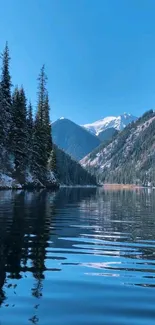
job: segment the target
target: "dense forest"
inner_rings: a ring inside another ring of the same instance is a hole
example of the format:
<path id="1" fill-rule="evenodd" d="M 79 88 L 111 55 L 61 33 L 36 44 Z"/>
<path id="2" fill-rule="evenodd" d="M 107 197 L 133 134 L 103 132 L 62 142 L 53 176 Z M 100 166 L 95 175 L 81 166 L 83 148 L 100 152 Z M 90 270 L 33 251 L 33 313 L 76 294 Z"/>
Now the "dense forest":
<path id="1" fill-rule="evenodd" d="M 50 109 L 48 92 L 47 87 L 47 78 L 44 64 L 42 67 L 38 79 L 37 102 L 37 106 L 35 116 L 33 115 L 34 109 L 31 103 L 27 99 L 23 85 L 20 87 L 16 86 L 12 92 L 12 79 L 10 73 L 10 58 L 8 45 L 7 42 L 2 55 L 2 67 L 0 81 L 0 167 L 0 187 L 5 187 L 7 182 L 10 182 L 11 187 L 26 186 L 58 186 L 59 182 L 67 180 L 68 185 L 71 178 L 71 184 L 86 184 L 87 181 L 90 185 L 96 183 L 95 177 L 93 177 L 78 164 L 70 159 L 66 158 L 66 163 L 72 163 L 72 173 L 74 176 L 62 177 L 61 167 L 63 171 L 64 176 L 64 169 L 69 171 L 69 167 L 64 165 L 64 157 L 65 153 L 60 154 L 60 150 L 58 149 L 59 155 L 56 154 L 56 148 L 52 142 L 52 133 L 50 117 Z M 59 175 L 61 176 L 59 181 Z"/>
<path id="2" fill-rule="evenodd" d="M 95 185 L 96 183 L 96 178 L 94 174 L 94 176 L 81 166 L 80 163 L 71 158 L 68 154 L 59 148 L 55 145 L 53 145 L 54 150 L 52 152 L 52 156 L 54 152 L 56 156 L 57 176 L 61 184 L 70 185 L 85 185 L 89 184 L 90 185 Z M 53 160 L 53 156 L 51 161 L 51 159 L 49 159 L 49 166 Z M 49 167 L 52 167 L 52 171 L 55 168 L 51 166 Z M 65 166 L 65 168 L 62 167 Z"/>

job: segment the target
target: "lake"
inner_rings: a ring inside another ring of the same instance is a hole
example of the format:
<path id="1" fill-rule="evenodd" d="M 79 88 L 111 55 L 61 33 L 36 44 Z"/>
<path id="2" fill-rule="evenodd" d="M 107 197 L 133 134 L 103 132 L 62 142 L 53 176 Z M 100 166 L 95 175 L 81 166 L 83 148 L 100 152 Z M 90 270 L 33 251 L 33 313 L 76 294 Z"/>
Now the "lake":
<path id="1" fill-rule="evenodd" d="M 155 325 L 155 190 L 107 190 L 91 188 L 64 188 L 55 193 L 46 190 L 32 192 L 24 191 L 0 191 L 0 325 L 26 325 L 30 324 L 47 325 L 104 325 L 145 325 Z"/>

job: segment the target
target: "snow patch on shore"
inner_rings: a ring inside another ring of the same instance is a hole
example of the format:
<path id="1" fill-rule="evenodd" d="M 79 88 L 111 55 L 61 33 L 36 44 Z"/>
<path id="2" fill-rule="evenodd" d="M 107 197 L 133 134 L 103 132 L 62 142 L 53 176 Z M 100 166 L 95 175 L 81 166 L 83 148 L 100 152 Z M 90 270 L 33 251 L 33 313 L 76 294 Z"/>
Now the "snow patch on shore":
<path id="1" fill-rule="evenodd" d="M 0 176 L 0 188 L 5 189 L 20 189 L 23 187 L 18 183 L 16 181 L 16 180 L 9 176 L 5 174 L 1 173 Z"/>

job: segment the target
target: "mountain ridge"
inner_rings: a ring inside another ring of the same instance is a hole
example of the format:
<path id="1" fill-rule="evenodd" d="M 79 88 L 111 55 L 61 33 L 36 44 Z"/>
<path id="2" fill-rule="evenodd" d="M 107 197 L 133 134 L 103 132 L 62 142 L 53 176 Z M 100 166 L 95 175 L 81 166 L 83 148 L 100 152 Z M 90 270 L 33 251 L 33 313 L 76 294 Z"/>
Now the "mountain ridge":
<path id="1" fill-rule="evenodd" d="M 148 183 L 155 187 L 155 112 L 151 110 L 142 115 L 143 116 L 136 121 L 130 124 L 107 144 L 102 144 L 91 153 L 81 160 L 82 166 L 86 168 L 91 172 L 95 173 L 100 183 L 118 183 L 129 184 L 133 183 L 135 184 L 148 186 Z"/>
<path id="2" fill-rule="evenodd" d="M 119 131 L 123 130 L 126 126 L 132 122 L 138 120 L 136 119 L 138 118 L 133 115 L 128 113 L 124 113 L 124 114 L 117 116 L 108 116 L 104 118 L 89 124 L 86 124 L 82 125 L 83 127 L 93 134 L 95 134 L 97 137 L 103 131 L 109 128 L 114 128 Z"/>

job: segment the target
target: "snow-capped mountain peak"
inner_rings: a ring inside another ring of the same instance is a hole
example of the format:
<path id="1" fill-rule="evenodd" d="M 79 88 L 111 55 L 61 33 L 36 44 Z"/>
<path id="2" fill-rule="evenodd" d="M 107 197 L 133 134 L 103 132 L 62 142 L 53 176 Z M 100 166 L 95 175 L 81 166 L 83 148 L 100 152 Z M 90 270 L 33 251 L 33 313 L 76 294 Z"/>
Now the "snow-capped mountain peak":
<path id="1" fill-rule="evenodd" d="M 120 131 L 126 127 L 127 125 L 133 121 L 137 120 L 137 117 L 127 113 L 125 113 L 119 116 L 109 116 L 97 121 L 96 121 L 93 123 L 83 125 L 83 127 L 87 129 L 90 132 L 96 135 L 99 135 L 99 133 L 109 128 L 114 128 L 119 131 Z"/>

